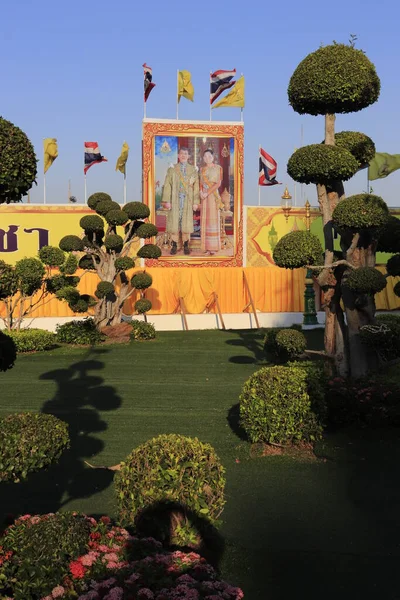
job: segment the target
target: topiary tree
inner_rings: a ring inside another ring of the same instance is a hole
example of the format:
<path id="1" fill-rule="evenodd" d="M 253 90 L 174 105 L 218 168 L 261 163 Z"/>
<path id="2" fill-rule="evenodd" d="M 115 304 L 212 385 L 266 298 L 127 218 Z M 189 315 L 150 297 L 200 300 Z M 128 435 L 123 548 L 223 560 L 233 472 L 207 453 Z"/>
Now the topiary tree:
<path id="1" fill-rule="evenodd" d="M 121 322 L 123 306 L 126 300 L 137 290 L 141 290 L 141 299 L 146 301 L 138 304 L 137 312 L 144 313 L 151 309 L 151 302 L 143 298 L 144 292 L 152 283 L 151 277 L 146 273 L 136 273 L 131 279 L 126 272 L 134 267 L 136 258 L 157 258 L 161 255 L 159 248 L 153 244 L 148 243 L 142 247 L 134 257 L 129 256 L 133 242 L 142 239 L 147 240 L 155 236 L 158 231 L 153 224 L 146 222 L 150 214 L 149 208 L 141 202 L 130 202 L 122 207 L 107 194 L 99 191 L 88 198 L 88 206 L 98 214 L 84 216 L 79 222 L 85 234 L 82 239 L 77 236 L 69 235 L 62 238 L 59 245 L 61 250 L 79 255 L 79 267 L 85 271 L 95 271 L 100 279 L 95 292 L 96 300 L 94 320 L 99 329 L 108 325 L 115 325 Z M 82 296 L 65 286 L 59 289 L 58 298 L 66 300 L 75 307 L 83 306 Z"/>
<path id="2" fill-rule="evenodd" d="M 289 103 L 298 114 L 324 115 L 325 121 L 325 143 L 303 147 L 296 151 L 288 160 L 288 173 L 296 182 L 316 184 L 319 205 L 323 220 L 324 244 L 324 259 L 318 257 L 316 237 L 313 244 L 303 232 L 302 242 L 292 239 L 293 233 L 283 237 L 274 249 L 274 258 L 277 265 L 285 268 L 310 267 L 324 293 L 324 306 L 326 315 L 325 336 L 325 354 L 334 359 L 338 372 L 342 375 L 363 376 L 378 363 L 375 351 L 360 342 L 360 328 L 374 323 L 375 317 L 374 294 L 385 288 L 387 276 L 398 272 L 396 260 L 391 261 L 386 278 L 375 267 L 376 249 L 392 252 L 400 252 L 400 223 L 390 218 L 387 206 L 383 200 L 374 194 L 364 193 L 345 198 L 343 182 L 351 178 L 359 169 L 367 166 L 376 153 L 373 141 L 365 134 L 348 131 L 335 134 L 335 114 L 360 111 L 377 101 L 380 91 L 380 82 L 374 66 L 363 52 L 354 47 L 354 35 L 349 45 L 334 43 L 310 54 L 300 63 L 291 77 L 288 89 Z M 336 236 L 340 242 L 340 250 L 333 244 Z"/>
<path id="3" fill-rule="evenodd" d="M 18 202 L 22 199 L 36 182 L 37 168 L 37 161 L 33 146 L 24 132 L 12 123 L 0 117 L 0 204 Z"/>

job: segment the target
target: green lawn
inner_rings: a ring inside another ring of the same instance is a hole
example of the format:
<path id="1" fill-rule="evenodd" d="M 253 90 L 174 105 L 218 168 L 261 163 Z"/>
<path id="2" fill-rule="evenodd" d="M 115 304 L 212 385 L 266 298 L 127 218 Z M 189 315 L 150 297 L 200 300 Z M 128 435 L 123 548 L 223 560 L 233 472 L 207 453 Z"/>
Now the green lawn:
<path id="1" fill-rule="evenodd" d="M 399 518 L 400 510 L 400 485 L 399 481 L 400 447 L 397 430 L 343 432 L 327 436 L 317 451 L 325 460 L 303 462 L 286 457 L 250 458 L 249 445 L 236 434 L 236 407 L 242 384 L 262 364 L 261 336 L 254 332 L 201 331 L 160 333 L 154 342 L 89 349 L 60 348 L 51 352 L 19 357 L 14 370 L 1 375 L 0 416 L 16 411 L 34 410 L 52 413 L 69 422 L 72 439 L 71 452 L 54 468 L 32 475 L 25 483 L 0 485 L 0 511 L 2 515 L 76 509 L 92 514 L 116 515 L 111 472 L 86 468 L 84 460 L 100 465 L 112 465 L 121 461 L 133 447 L 158 434 L 172 432 L 197 437 L 215 447 L 227 471 L 227 500 L 222 531 L 226 545 L 220 567 L 223 577 L 244 589 L 247 600 L 283 600 L 295 598 L 351 599 L 400 598 L 397 569 L 400 556 Z M 320 331 L 310 334 L 311 347 L 318 347 L 321 341 Z"/>

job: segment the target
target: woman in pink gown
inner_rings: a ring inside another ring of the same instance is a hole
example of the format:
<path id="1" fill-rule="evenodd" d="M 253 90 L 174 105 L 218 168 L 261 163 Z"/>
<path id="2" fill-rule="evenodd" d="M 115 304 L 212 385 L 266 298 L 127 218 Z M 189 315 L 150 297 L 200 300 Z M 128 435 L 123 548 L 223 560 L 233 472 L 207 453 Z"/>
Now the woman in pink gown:
<path id="1" fill-rule="evenodd" d="M 201 169 L 200 174 L 201 224 L 201 248 L 203 253 L 212 255 L 221 250 L 220 212 L 222 204 L 219 192 L 223 174 L 221 166 L 214 164 L 214 154 L 212 150 L 208 149 L 203 154 L 204 165 Z"/>

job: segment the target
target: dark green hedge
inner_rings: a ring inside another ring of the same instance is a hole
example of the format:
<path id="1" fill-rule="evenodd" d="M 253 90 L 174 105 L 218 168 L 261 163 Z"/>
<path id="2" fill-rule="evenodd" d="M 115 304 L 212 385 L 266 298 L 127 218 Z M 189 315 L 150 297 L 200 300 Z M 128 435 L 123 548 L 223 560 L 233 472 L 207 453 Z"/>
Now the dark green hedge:
<path id="1" fill-rule="evenodd" d="M 314 145 L 305 146 L 296 150 L 289 160 L 287 166 L 287 171 L 291 178 L 301 183 L 327 184 L 328 185 L 337 180 L 345 181 L 351 178 L 357 171 L 359 167 L 359 163 L 349 151 L 341 147 L 322 144 L 312 144 Z"/>
<path id="2" fill-rule="evenodd" d="M 293 269 L 303 267 L 307 265 L 314 265 L 323 264 L 323 250 L 320 242 L 318 238 L 309 232 L 305 231 L 293 231 L 281 238 L 274 249 L 273 256 L 274 261 L 278 267 Z"/>

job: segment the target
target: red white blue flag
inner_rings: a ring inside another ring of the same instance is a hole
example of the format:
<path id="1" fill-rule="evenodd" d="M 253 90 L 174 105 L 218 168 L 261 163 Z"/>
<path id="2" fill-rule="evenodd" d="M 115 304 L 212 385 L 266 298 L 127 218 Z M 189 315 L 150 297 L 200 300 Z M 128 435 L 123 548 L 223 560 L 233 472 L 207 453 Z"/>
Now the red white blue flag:
<path id="1" fill-rule="evenodd" d="M 236 82 L 231 80 L 236 76 L 236 69 L 230 71 L 222 70 L 218 70 L 210 75 L 210 106 L 219 97 L 222 92 L 232 87 Z"/>
<path id="2" fill-rule="evenodd" d="M 146 102 L 150 94 L 150 93 L 155 86 L 156 84 L 152 83 L 152 68 L 148 67 L 146 63 L 143 64 L 144 74 L 144 102 Z"/>
<path id="3" fill-rule="evenodd" d="M 84 142 L 84 173 L 86 174 L 90 167 L 95 164 L 103 162 L 107 162 L 107 159 L 101 155 L 97 142 Z"/>
<path id="4" fill-rule="evenodd" d="M 277 165 L 276 161 L 264 150 L 261 147 L 259 150 L 259 186 L 270 186 L 280 184 L 280 182 L 276 181 Z"/>

